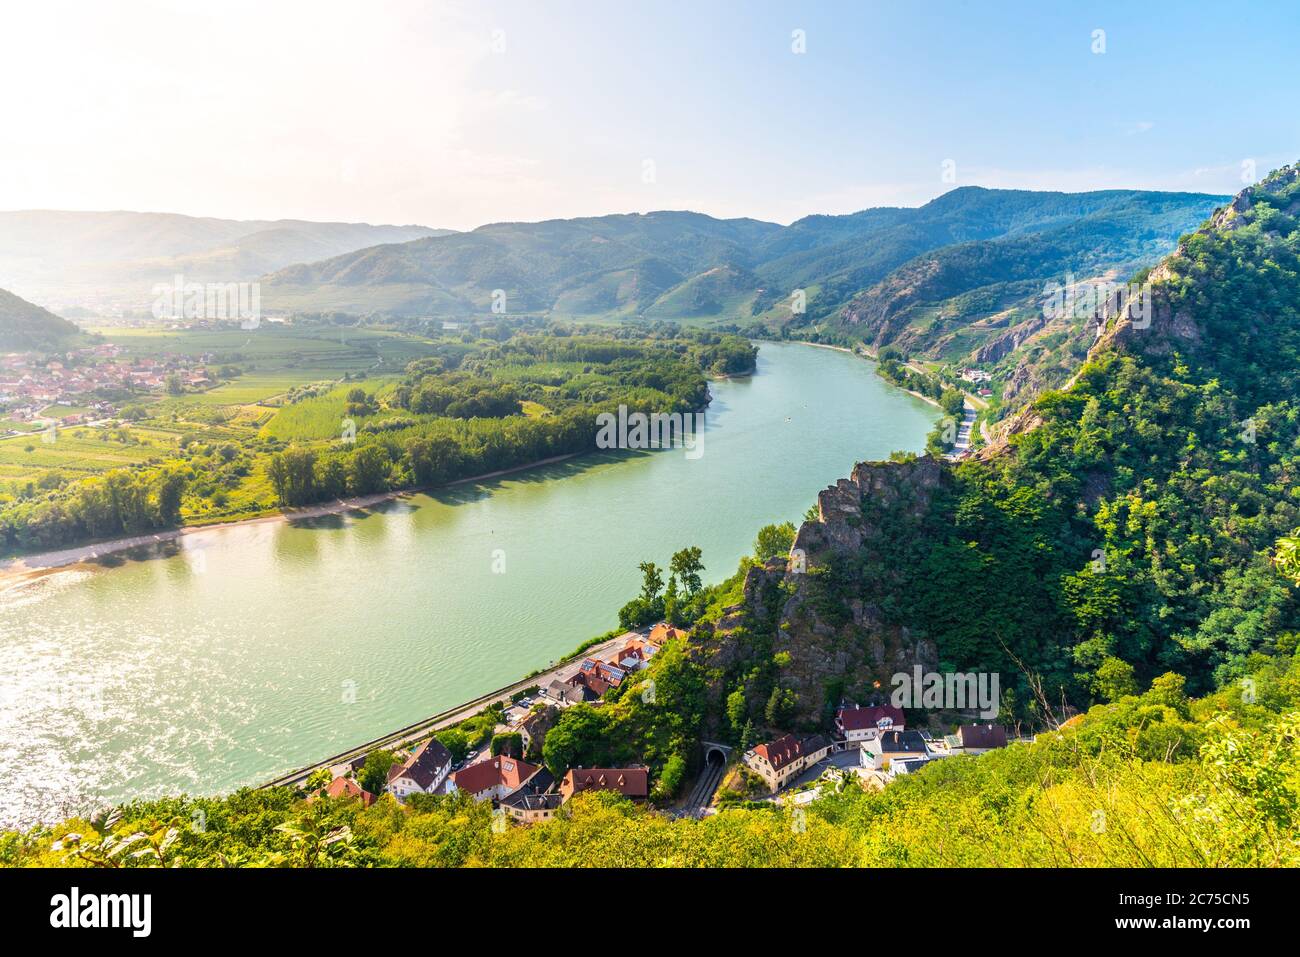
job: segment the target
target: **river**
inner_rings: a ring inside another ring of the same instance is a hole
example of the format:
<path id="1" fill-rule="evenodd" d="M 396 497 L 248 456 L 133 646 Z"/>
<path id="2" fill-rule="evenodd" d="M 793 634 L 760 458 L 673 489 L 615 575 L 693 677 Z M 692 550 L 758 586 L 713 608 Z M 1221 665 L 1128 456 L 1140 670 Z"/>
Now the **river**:
<path id="1" fill-rule="evenodd" d="M 919 451 L 939 411 L 879 379 L 868 361 L 841 352 L 793 344 L 762 343 L 754 377 L 712 383 L 701 455 L 684 451 L 591 455 L 347 514 L 291 523 L 252 524 L 199 533 L 163 548 L 44 576 L 4 596 L 0 617 L 0 826 L 59 818 L 89 805 L 165 793 L 209 794 L 257 783 L 505 685 L 616 625 L 617 609 L 639 589 L 641 560 L 665 565 L 673 550 L 700 545 L 709 582 L 730 576 L 764 523 L 799 520 L 820 489 L 849 473 L 853 463 L 901 449 Z"/>

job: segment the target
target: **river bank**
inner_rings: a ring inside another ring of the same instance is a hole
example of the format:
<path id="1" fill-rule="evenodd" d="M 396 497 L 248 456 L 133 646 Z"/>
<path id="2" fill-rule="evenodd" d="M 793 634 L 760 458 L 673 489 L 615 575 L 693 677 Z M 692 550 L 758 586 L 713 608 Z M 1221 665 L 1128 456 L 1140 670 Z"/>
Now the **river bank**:
<path id="1" fill-rule="evenodd" d="M 879 362 L 878 355 L 874 353 L 863 343 L 861 354 L 855 349 L 827 344 L 810 342 L 799 340 L 790 340 L 802 344 L 846 353 L 857 356 L 863 354 L 872 361 Z M 889 384 L 920 400 L 938 408 L 942 408 L 941 404 L 935 399 L 892 382 Z M 924 371 L 908 363 L 907 367 L 913 371 L 920 373 Z"/>
<path id="2" fill-rule="evenodd" d="M 307 520 L 365 509 L 425 492 L 432 488 L 412 488 L 341 499 L 306 507 L 278 511 L 237 520 L 201 525 L 194 525 L 67 548 L 12 557 L 0 563 L 0 596 L 14 586 L 49 573 L 91 563 L 103 557 L 139 548 L 173 542 L 192 535 L 260 524 L 272 524 Z M 458 479 L 433 488 L 447 488 L 474 482 L 485 481 L 572 459 L 583 453 L 570 453 L 551 457 L 518 466 Z"/>
<path id="3" fill-rule="evenodd" d="M 641 563 L 665 564 L 682 547 L 700 547 L 707 581 L 724 580 L 752 550 L 756 529 L 802 516 L 816 493 L 866 459 L 885 459 L 895 450 L 921 451 L 935 411 L 875 376 L 869 364 L 829 350 L 764 343 L 753 379 L 712 383 L 704 456 L 689 459 L 682 450 L 638 455 L 593 455 L 317 521 L 252 523 L 55 572 L 0 598 L 0 639 L 7 665 L 0 679 L 0 823 L 63 820 L 65 807 L 96 806 L 164 794 L 218 794 L 257 784 L 413 725 L 453 719 L 466 703 L 558 666 L 573 654 L 578 636 L 605 636 L 617 627 L 617 611 L 642 585 Z"/>

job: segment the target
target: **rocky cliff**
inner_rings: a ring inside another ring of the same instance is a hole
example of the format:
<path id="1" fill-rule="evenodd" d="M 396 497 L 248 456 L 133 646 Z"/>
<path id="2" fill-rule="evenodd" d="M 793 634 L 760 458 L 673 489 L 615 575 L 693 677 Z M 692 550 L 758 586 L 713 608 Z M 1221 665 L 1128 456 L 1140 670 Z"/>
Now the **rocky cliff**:
<path id="1" fill-rule="evenodd" d="M 818 494 L 818 519 L 801 523 L 789 557 L 749 569 L 744 585 L 744 602 L 723 619 L 711 640 L 699 645 L 700 661 L 719 675 L 742 673 L 770 657 L 778 662 L 775 686 L 792 693 L 789 727 L 821 724 L 844 695 L 861 700 L 888 691 L 890 676 L 918 664 L 933 669 L 938 659 L 933 642 L 903 626 L 885 623 L 878 601 L 888 594 L 888 571 L 871 570 L 890 538 L 917 530 L 931 511 L 932 495 L 950 479 L 940 461 L 927 457 L 904 462 L 859 463 L 850 475 Z"/>

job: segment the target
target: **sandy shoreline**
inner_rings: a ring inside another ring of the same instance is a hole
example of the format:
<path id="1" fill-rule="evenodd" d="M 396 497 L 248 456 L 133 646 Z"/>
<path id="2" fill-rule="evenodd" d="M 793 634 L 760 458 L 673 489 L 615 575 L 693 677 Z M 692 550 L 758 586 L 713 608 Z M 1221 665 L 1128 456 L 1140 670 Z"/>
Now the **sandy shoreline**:
<path id="1" fill-rule="evenodd" d="M 206 525 L 189 526 L 108 541 L 20 556 L 0 561 L 0 593 L 12 586 L 58 570 L 91 563 L 102 557 L 142 547 L 180 540 L 184 537 L 201 533 L 254 525 L 304 520 L 366 509 L 385 502 L 406 498 L 429 490 L 416 488 L 336 500 L 309 507 L 284 510 L 277 513 Z M 438 486 L 443 488 L 496 478 L 573 458 L 582 453 L 572 453 L 552 457 L 515 467 L 463 478 Z"/>
<path id="2" fill-rule="evenodd" d="M 907 389 L 892 382 L 885 380 L 889 384 L 935 407 L 942 408 L 941 404 L 933 398 L 922 394 L 913 390 Z M 821 343 L 816 343 L 799 340 L 789 340 L 810 346 L 844 352 L 853 355 L 861 355 L 857 351 L 849 348 Z M 878 358 L 871 354 L 864 345 L 863 349 L 869 359 L 878 362 Z M 924 371 L 908 365 L 908 367 L 918 372 Z"/>

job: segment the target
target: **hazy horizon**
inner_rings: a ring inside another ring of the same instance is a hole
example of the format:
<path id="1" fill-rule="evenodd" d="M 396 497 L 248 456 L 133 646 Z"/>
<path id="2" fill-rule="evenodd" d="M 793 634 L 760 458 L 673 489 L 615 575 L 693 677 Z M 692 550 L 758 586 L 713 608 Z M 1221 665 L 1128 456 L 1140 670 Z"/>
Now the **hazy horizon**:
<path id="1" fill-rule="evenodd" d="M 873 208 L 919 208 L 952 191 L 969 187 L 1028 192 L 1067 192 L 1078 193 L 1135 190 L 1145 190 L 1143 187 L 1106 187 L 1095 190 L 1062 191 L 1045 189 L 1023 189 L 1016 187 L 981 187 L 978 183 L 951 187 L 922 202 L 911 204 L 886 204 L 834 213 L 812 210 L 786 222 L 780 222 L 747 215 L 716 217 L 701 210 L 680 208 L 674 209 L 618 210 L 572 217 L 548 217 L 544 219 L 511 219 L 495 220 L 460 229 L 429 222 L 400 223 L 371 220 L 308 220 L 301 217 L 284 217 L 280 218 L 256 217 L 240 218 L 193 214 L 181 210 L 117 209 L 66 209 L 42 208 L 0 209 L 0 215 L 20 213 L 109 214 L 120 213 L 146 215 L 172 215 L 195 219 L 219 219 L 237 222 L 256 222 L 269 223 L 284 222 L 341 223 L 352 225 L 419 227 L 467 232 L 487 226 L 511 223 L 533 223 L 613 216 L 648 215 L 663 213 L 683 213 L 703 215 L 722 220 L 745 219 L 786 226 L 802 218 L 823 215 L 850 215 Z M 1191 193 L 1209 196 L 1233 196 L 1237 190 L 1218 193 L 1204 190 L 1146 190 L 1156 192 Z"/>
<path id="2" fill-rule="evenodd" d="M 879 206 L 918 206 L 959 185 L 1075 192 L 1115 188 L 1227 194 L 1300 154 L 1300 133 L 1276 123 L 1276 107 L 1300 91 L 1286 56 L 1299 30 L 1287 16 L 1273 16 L 1248 69 L 1200 69 L 1221 57 L 1225 33 L 1236 25 L 1208 6 L 1192 17 L 1187 4 L 1062 10 L 1015 2 L 991 10 L 951 4 L 915 10 L 832 2 L 805 9 L 769 3 L 662 4 L 651 10 L 568 3 L 542 8 L 515 2 L 392 2 L 362 8 L 341 2 L 258 5 L 240 0 L 212 12 L 193 2 L 58 0 L 9 13 L 17 43 L 0 62 L 0 84 L 11 93 L 0 138 L 0 210 L 148 211 L 227 219 L 400 224 L 467 230 L 483 225 L 678 209 L 785 224 L 810 214 L 842 214 Z"/>

